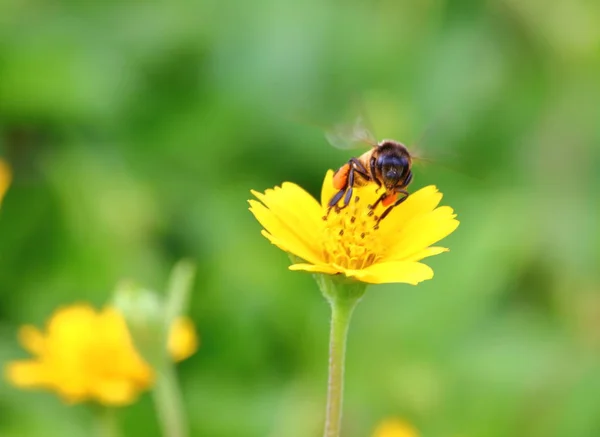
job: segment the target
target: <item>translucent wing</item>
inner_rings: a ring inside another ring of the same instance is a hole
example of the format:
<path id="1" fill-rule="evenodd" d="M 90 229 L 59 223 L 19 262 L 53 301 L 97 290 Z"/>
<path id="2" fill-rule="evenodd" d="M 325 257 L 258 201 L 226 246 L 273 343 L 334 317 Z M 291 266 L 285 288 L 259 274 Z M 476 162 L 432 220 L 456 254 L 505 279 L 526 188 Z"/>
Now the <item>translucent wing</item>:
<path id="1" fill-rule="evenodd" d="M 366 146 L 377 147 L 377 141 L 373 135 L 366 126 L 362 117 L 358 117 L 353 124 L 339 124 L 330 129 L 325 131 L 325 136 L 329 143 L 335 147 L 341 149 L 354 149 Z"/>
<path id="2" fill-rule="evenodd" d="M 481 180 L 482 178 L 477 176 L 471 171 L 466 169 L 465 164 L 460 158 L 459 154 L 453 151 L 445 150 L 431 150 L 431 148 L 425 149 L 421 146 L 408 146 L 413 163 L 413 168 L 418 168 L 421 172 L 430 173 L 436 169 L 438 170 L 442 169 L 456 175 L 460 175 L 471 180 Z"/>
<path id="3" fill-rule="evenodd" d="M 434 169 L 444 169 L 451 172 L 452 174 L 464 176 L 472 180 L 482 180 L 482 178 L 473 173 L 473 168 L 468 166 L 468 160 L 465 159 L 465 154 L 459 152 L 451 146 L 448 150 L 447 144 L 456 144 L 457 135 L 455 129 L 459 124 L 454 113 L 449 110 L 437 116 L 436 119 L 428 124 L 423 131 L 419 139 L 408 146 L 414 164 L 422 170 L 427 168 Z M 433 147 L 435 142 L 437 147 Z"/>

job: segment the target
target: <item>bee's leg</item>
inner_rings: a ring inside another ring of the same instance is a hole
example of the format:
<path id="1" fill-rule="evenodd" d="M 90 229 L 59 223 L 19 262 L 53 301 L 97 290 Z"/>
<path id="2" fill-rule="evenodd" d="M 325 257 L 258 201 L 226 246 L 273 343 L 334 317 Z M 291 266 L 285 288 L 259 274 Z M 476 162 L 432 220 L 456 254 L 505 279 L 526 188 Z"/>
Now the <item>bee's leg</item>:
<path id="1" fill-rule="evenodd" d="M 346 192 L 348 188 L 347 186 L 338 191 L 330 200 L 328 204 L 328 207 L 327 212 L 325 216 L 323 216 L 323 220 L 327 220 L 328 217 L 331 211 L 337 204 L 341 199 Z"/>
<path id="2" fill-rule="evenodd" d="M 349 164 L 353 167 L 355 171 L 365 178 L 368 182 L 372 179 L 371 178 L 368 171 L 363 164 L 358 158 L 354 157 L 349 160 Z"/>
<path id="3" fill-rule="evenodd" d="M 375 209 L 387 196 L 387 192 L 385 192 L 380 195 L 380 196 L 373 204 L 368 206 L 368 208 L 372 211 L 370 211 L 369 215 L 373 215 Z"/>
<path id="4" fill-rule="evenodd" d="M 368 181 L 372 180 L 371 179 L 368 174 L 362 163 L 356 158 L 352 158 L 349 162 L 351 167 L 348 174 L 347 186 L 343 204 L 338 210 L 345 208 L 350 204 L 352 198 L 353 190 L 355 179 L 355 175 L 358 174 L 360 175 Z"/>
<path id="5" fill-rule="evenodd" d="M 404 190 L 396 192 L 399 194 L 403 194 L 404 196 L 400 198 L 393 204 L 387 208 L 377 220 L 375 225 L 375 229 L 379 228 L 379 224 L 391 211 L 392 210 L 403 202 L 408 198 L 409 194 L 407 191 Z"/>
<path id="6" fill-rule="evenodd" d="M 348 179 L 346 191 L 345 193 L 343 205 L 340 207 L 338 207 L 338 211 L 342 209 L 347 207 L 349 205 L 352 198 L 354 182 L 355 174 L 356 169 L 355 168 L 352 164 L 348 174 Z"/>
<path id="7" fill-rule="evenodd" d="M 323 218 L 325 221 L 334 207 L 339 211 L 348 206 L 351 201 L 353 192 L 353 188 L 355 177 L 355 173 L 359 174 L 369 182 L 371 179 L 363 164 L 356 158 L 351 158 L 348 162 L 350 168 L 348 174 L 345 186 L 341 189 L 332 197 L 328 203 L 328 209 L 326 214 Z M 342 206 L 336 206 L 341 199 L 344 197 L 344 201 Z"/>

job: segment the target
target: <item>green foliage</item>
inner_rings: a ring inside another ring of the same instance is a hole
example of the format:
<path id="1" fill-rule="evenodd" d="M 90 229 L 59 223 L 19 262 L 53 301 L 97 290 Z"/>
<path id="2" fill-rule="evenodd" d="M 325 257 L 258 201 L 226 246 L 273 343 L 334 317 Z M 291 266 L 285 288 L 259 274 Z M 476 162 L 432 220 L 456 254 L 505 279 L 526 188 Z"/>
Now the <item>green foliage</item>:
<path id="1" fill-rule="evenodd" d="M 327 362 L 328 306 L 309 275 L 287 271 L 288 258 L 259 235 L 260 226 L 246 209 L 250 188 L 262 190 L 289 179 L 318 194 L 325 170 L 339 166 L 351 155 L 328 146 L 319 126 L 351 119 L 359 99 L 378 135 L 418 144 L 440 162 L 416 170 L 415 187 L 435 183 L 458 214 L 462 226 L 443 243 L 453 251 L 431 260 L 436 277 L 420 286 L 390 285 L 370 288 L 354 314 L 347 350 L 345 436 L 367 436 L 384 416 L 402 416 L 416 425 L 425 436 L 506 437 L 588 437 L 600 435 L 600 227 L 600 80 L 600 6 L 590 1 L 376 2 L 222 2 L 216 0 L 168 2 L 49 2 L 8 0 L 0 3 L 0 148 L 16 174 L 0 213 L 0 364 L 26 355 L 16 343 L 16 327 L 25 323 L 41 324 L 57 306 L 83 300 L 102 306 L 120 280 L 131 279 L 153 290 L 162 287 L 175 260 L 190 257 L 198 268 L 189 308 L 203 340 L 198 354 L 178 366 L 193 437 L 319 437 L 323 423 Z M 66 407 L 52 395 L 17 391 L 2 380 L 0 384 L 0 436 L 87 436 L 90 418 L 85 407 Z M 127 436 L 159 436 L 148 395 L 118 415 Z"/>

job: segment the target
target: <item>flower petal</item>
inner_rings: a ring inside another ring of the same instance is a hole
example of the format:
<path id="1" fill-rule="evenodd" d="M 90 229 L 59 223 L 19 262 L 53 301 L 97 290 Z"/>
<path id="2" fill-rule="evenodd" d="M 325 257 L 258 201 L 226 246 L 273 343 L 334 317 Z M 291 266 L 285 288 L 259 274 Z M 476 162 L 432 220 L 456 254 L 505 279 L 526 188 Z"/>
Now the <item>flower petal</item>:
<path id="1" fill-rule="evenodd" d="M 47 325 L 47 334 L 50 339 L 55 338 L 69 340 L 69 341 L 77 339 L 83 342 L 87 341 L 89 334 L 94 332 L 96 316 L 96 311 L 90 305 L 84 304 L 76 304 L 58 309 L 52 316 Z"/>
<path id="2" fill-rule="evenodd" d="M 383 235 L 396 234 L 402 229 L 414 218 L 433 211 L 441 201 L 443 194 L 439 192 L 436 186 L 431 185 L 423 188 L 413 193 L 401 204 L 393 209 L 385 219 L 380 222 L 380 228 L 379 232 Z"/>
<path id="3" fill-rule="evenodd" d="M 297 185 L 289 182 L 284 182 L 281 187 L 275 187 L 272 189 L 267 189 L 264 194 L 251 189 L 251 193 L 259 200 L 274 214 L 283 222 L 289 224 L 291 228 L 297 229 L 299 234 L 311 237 L 318 236 L 318 230 L 323 227 L 322 214 L 322 208 L 314 198 L 307 192 Z"/>
<path id="4" fill-rule="evenodd" d="M 32 354 L 37 355 L 42 355 L 44 348 L 44 342 L 45 342 L 43 334 L 35 327 L 31 325 L 24 325 L 19 329 L 18 336 L 19 340 L 21 344 L 26 350 Z"/>
<path id="5" fill-rule="evenodd" d="M 270 242 L 274 244 L 282 250 L 292 253 L 306 261 L 317 264 L 321 258 L 309 242 L 305 240 L 305 236 L 297 234 L 298 232 L 282 221 L 265 206 L 261 203 L 255 200 L 249 200 L 250 206 L 250 211 L 259 222 L 265 229 L 261 232 Z"/>
<path id="6" fill-rule="evenodd" d="M 448 248 L 440 247 L 429 247 L 405 259 L 407 261 L 419 261 L 425 258 L 437 255 L 443 253 L 450 251 Z"/>
<path id="7" fill-rule="evenodd" d="M 376 429 L 372 437 L 419 437 L 416 429 L 406 422 L 396 419 L 388 419 L 380 424 Z"/>
<path id="8" fill-rule="evenodd" d="M 334 171 L 332 170 L 328 170 L 325 176 L 322 187 L 321 194 L 321 207 L 326 208 L 329 202 L 333 196 L 338 190 L 334 187 L 333 183 L 333 179 Z"/>
<path id="9" fill-rule="evenodd" d="M 305 260 L 311 256 L 310 252 L 303 252 L 305 249 L 303 246 L 295 245 L 289 240 L 285 242 L 273 236 L 263 229 L 260 233 L 266 238 L 274 245 L 275 245 L 285 252 L 293 254 L 300 258 Z M 305 255 L 299 255 L 305 253 Z"/>
<path id="10" fill-rule="evenodd" d="M 452 208 L 444 206 L 436 209 L 424 215 L 415 218 L 409 222 L 399 234 L 395 242 L 390 245 L 384 259 L 388 261 L 412 259 L 413 256 L 452 233 L 459 225 L 459 221 L 455 219 L 456 216 Z"/>
<path id="11" fill-rule="evenodd" d="M 261 201 L 264 207 L 269 211 L 267 215 L 254 201 L 250 201 L 251 206 L 250 210 L 261 223 L 269 233 L 285 244 L 290 239 L 310 249 L 314 242 L 320 238 L 320 231 L 323 227 L 322 210 L 317 201 L 308 193 L 296 184 L 286 182 L 280 187 L 266 190 L 264 194 L 252 190 L 251 193 Z M 270 224 L 270 228 L 260 220 L 258 214 Z"/>
<path id="12" fill-rule="evenodd" d="M 23 360 L 21 361 L 15 361 L 8 363 L 5 369 L 6 378 L 15 386 L 25 388 L 36 388 L 45 386 L 47 382 L 45 369 L 42 363 L 30 360 Z"/>
<path id="13" fill-rule="evenodd" d="M 195 353 L 198 347 L 198 338 L 193 321 L 186 317 L 179 317 L 174 320 L 169 333 L 167 349 L 174 361 L 181 361 L 186 359 Z"/>
<path id="14" fill-rule="evenodd" d="M 301 270 L 315 273 L 336 274 L 341 272 L 339 270 L 330 265 L 326 265 L 322 264 L 316 265 L 301 263 L 297 263 L 299 264 L 294 264 L 288 267 L 291 270 L 297 271 Z"/>
<path id="15" fill-rule="evenodd" d="M 10 168 L 6 162 L 0 159 L 0 204 L 11 182 L 12 178 L 12 173 Z"/>
<path id="16" fill-rule="evenodd" d="M 292 253 L 305 260 L 314 263 L 319 263 L 320 257 L 311 243 L 311 240 L 307 240 L 307 236 L 301 234 L 299 230 L 294 228 L 288 223 L 283 222 L 280 218 L 269 209 L 258 201 L 250 200 L 250 210 L 267 232 L 263 232 L 263 235 L 283 250 Z"/>
<path id="17" fill-rule="evenodd" d="M 92 391 L 92 396 L 99 401 L 102 405 L 122 406 L 130 404 L 135 401 L 139 393 L 140 389 L 133 384 L 130 380 L 124 379 L 107 379 L 105 380 L 97 381 L 91 389 Z"/>
<path id="18" fill-rule="evenodd" d="M 433 270 L 428 266 L 419 262 L 407 261 L 390 262 L 378 263 L 361 270 L 349 270 L 345 272 L 347 276 L 356 278 L 361 281 L 375 284 L 386 283 L 406 283 L 414 285 L 425 280 L 433 278 Z"/>
<path id="19" fill-rule="evenodd" d="M 51 386 L 51 390 L 55 391 L 61 398 L 64 402 L 71 405 L 84 402 L 90 400 L 90 394 L 85 387 L 78 386 L 56 385 L 56 384 Z"/>

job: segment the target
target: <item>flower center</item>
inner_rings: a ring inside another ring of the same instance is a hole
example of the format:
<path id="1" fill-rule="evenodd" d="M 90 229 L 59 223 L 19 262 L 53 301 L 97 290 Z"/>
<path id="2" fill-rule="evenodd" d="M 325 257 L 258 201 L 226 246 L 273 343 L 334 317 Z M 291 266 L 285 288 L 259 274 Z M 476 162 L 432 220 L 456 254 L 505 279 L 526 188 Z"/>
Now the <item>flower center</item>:
<path id="1" fill-rule="evenodd" d="M 359 196 L 355 196 L 348 206 L 341 208 L 334 208 L 325 219 L 325 224 L 323 232 L 323 251 L 325 259 L 329 264 L 333 264 L 343 268 L 357 270 L 365 268 L 375 263 L 382 257 L 383 245 L 379 237 L 378 231 L 375 227 L 378 218 L 363 200 L 362 204 Z"/>

